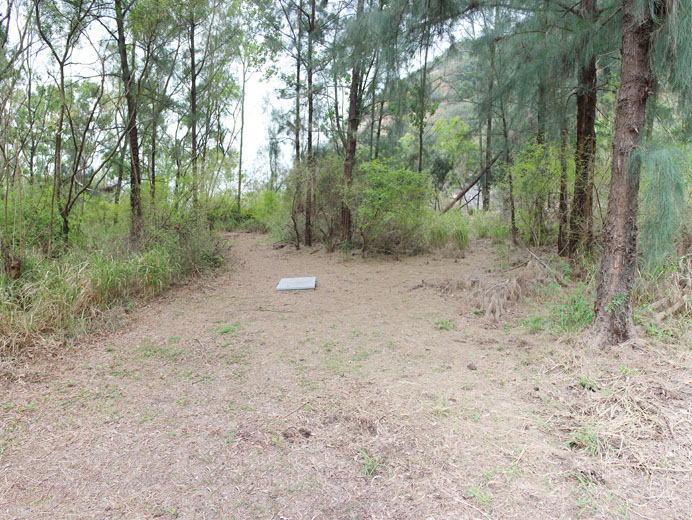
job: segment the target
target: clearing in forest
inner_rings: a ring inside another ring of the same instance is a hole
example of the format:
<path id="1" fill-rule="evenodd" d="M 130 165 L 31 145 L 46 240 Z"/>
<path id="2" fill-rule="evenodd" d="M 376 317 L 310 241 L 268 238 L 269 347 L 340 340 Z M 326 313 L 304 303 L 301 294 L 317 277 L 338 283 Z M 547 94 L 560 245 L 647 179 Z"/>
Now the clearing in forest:
<path id="1" fill-rule="evenodd" d="M 427 255 L 399 259 L 346 257 L 317 250 L 276 249 L 260 235 L 233 234 L 228 269 L 170 292 L 134 312 L 132 320 L 112 334 L 89 338 L 56 351 L 37 347 L 5 372 L 0 399 L 0 518 L 444 519 L 491 518 L 688 518 L 692 507 L 692 393 L 689 346 L 636 343 L 608 351 L 585 350 L 545 333 L 531 334 L 546 300 L 509 303 L 499 321 L 488 321 L 452 287 L 472 289 L 471 280 L 490 289 L 510 276 L 489 243 L 475 242 L 464 259 Z M 317 291 L 276 292 L 278 279 L 295 276 L 317 276 Z"/>

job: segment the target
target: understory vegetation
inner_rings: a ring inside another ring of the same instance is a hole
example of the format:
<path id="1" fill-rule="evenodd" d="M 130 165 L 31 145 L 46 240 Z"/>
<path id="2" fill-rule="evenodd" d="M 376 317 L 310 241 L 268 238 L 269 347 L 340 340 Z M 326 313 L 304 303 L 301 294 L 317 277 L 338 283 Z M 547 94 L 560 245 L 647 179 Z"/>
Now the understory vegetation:
<path id="1" fill-rule="evenodd" d="M 41 342 L 49 337 L 65 338 L 86 332 L 102 313 L 115 305 L 130 306 L 138 299 L 155 297 L 175 283 L 223 263 L 221 235 L 209 230 L 209 223 L 180 218 L 169 221 L 165 226 L 143 230 L 142 243 L 134 244 L 130 241 L 124 204 L 117 205 L 102 201 L 80 217 L 77 230 L 73 233 L 75 240 L 57 247 L 49 257 L 40 247 L 44 229 L 23 226 L 24 244 L 20 277 L 14 277 L 11 271 L 0 272 L 0 351 L 7 353 L 29 344 Z"/>

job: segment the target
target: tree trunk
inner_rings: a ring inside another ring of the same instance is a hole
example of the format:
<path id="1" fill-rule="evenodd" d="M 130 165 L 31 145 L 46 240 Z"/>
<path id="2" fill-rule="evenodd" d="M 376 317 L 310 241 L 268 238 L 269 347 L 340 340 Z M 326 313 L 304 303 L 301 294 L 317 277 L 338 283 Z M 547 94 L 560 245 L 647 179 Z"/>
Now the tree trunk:
<path id="1" fill-rule="evenodd" d="M 55 141 L 54 168 L 53 188 L 51 196 L 51 204 L 49 230 L 48 253 L 49 257 L 52 251 L 54 219 L 55 207 L 60 195 L 61 181 L 62 136 L 66 108 L 65 97 L 64 74 L 64 67 L 61 63 L 60 68 L 60 79 L 61 103 L 58 121 L 56 128 Z"/>
<path id="2" fill-rule="evenodd" d="M 376 55 L 375 62 L 375 68 L 371 85 L 370 104 L 371 102 L 370 112 L 369 149 L 369 160 L 373 160 L 374 145 L 375 125 L 377 104 L 376 101 L 376 93 L 379 70 L 379 46 L 375 50 Z"/>
<path id="3" fill-rule="evenodd" d="M 509 134 L 507 126 L 504 105 L 501 99 L 500 105 L 505 151 L 505 163 L 507 170 L 507 174 L 509 186 L 510 220 L 511 218 L 511 233 L 513 244 L 518 244 L 518 230 L 516 226 L 515 207 L 513 184 L 513 174 L 511 166 L 512 162 L 509 143 Z"/>
<path id="4" fill-rule="evenodd" d="M 654 80 L 648 59 L 648 55 L 653 29 L 652 15 L 647 9 L 638 17 L 636 0 L 622 0 L 623 31 L 621 53 L 621 76 L 616 98 L 615 129 L 613 138 L 610 192 L 606 223 L 604 230 L 604 249 L 597 288 L 594 323 L 592 329 L 594 343 L 601 346 L 618 344 L 635 336 L 632 314 L 632 293 L 635 271 L 636 254 L 638 195 L 641 161 L 634 153 L 641 142 L 646 123 L 646 102 Z"/>
<path id="5" fill-rule="evenodd" d="M 595 127 L 597 100 L 597 71 L 594 56 L 579 71 L 579 84 L 576 98 L 577 112 L 575 163 L 575 181 L 570 221 L 569 238 L 567 246 L 567 253 L 573 257 L 579 249 L 589 250 L 592 242 L 593 177 L 595 165 L 596 138 Z M 596 0 L 582 0 L 580 11 L 582 17 L 588 21 L 593 20 L 596 12 Z"/>
<path id="6" fill-rule="evenodd" d="M 384 108 L 385 102 L 383 99 L 380 104 L 378 116 L 377 133 L 376 132 L 375 150 L 374 157 L 377 161 L 379 154 L 381 133 L 382 127 L 382 123 L 384 116 Z"/>
<path id="7" fill-rule="evenodd" d="M 115 205 L 119 204 L 122 187 L 122 182 L 124 169 L 124 165 L 126 146 L 124 143 L 120 145 L 120 152 L 117 170 L 117 179 L 115 191 L 114 201 Z"/>
<path id="8" fill-rule="evenodd" d="M 302 36 L 303 33 L 301 20 L 302 16 L 303 1 L 301 0 L 296 8 L 296 18 L 298 26 L 298 33 L 296 43 L 296 90 L 295 113 L 295 144 L 294 173 L 296 176 L 295 201 L 295 212 L 299 214 L 303 212 L 302 182 L 300 170 L 301 154 L 300 134 L 301 128 L 300 105 L 301 88 Z"/>
<path id="9" fill-rule="evenodd" d="M 344 176 L 345 196 L 342 202 L 341 214 L 342 228 L 341 238 L 344 242 L 352 240 L 352 225 L 351 212 L 347 202 L 347 197 L 351 186 L 354 166 L 357 143 L 357 131 L 360 121 L 360 105 L 361 95 L 360 91 L 361 68 L 361 61 L 359 56 L 355 56 L 355 61 L 353 66 L 349 96 L 349 116 L 347 129 L 346 150 L 344 164 Z M 361 17 L 363 10 L 364 0 L 358 0 L 357 7 L 357 19 Z"/>
<path id="10" fill-rule="evenodd" d="M 131 238 L 135 241 L 139 239 L 142 225 L 141 188 L 141 176 L 139 154 L 137 119 L 137 109 L 135 97 L 133 90 L 134 84 L 129 65 L 125 40 L 124 21 L 121 0 L 114 0 L 118 42 L 117 41 L 121 64 L 121 77 L 123 82 L 127 106 L 127 114 L 126 131 L 128 138 L 131 156 L 130 196 L 131 216 Z"/>
<path id="11" fill-rule="evenodd" d="M 494 80 L 494 65 L 495 43 L 491 41 L 490 48 L 490 63 L 491 69 L 488 87 L 488 104 L 486 118 L 486 136 L 485 159 L 485 164 L 488 165 L 491 159 L 492 109 L 492 104 Z M 483 196 L 483 210 L 487 212 L 490 208 L 491 169 L 492 168 L 488 167 L 483 182 L 482 188 Z"/>
<path id="12" fill-rule="evenodd" d="M 151 138 L 150 171 L 150 189 L 151 207 L 155 208 L 156 175 L 156 164 L 157 142 L 157 136 L 158 114 L 156 107 L 153 107 L 152 134 Z"/>
<path id="13" fill-rule="evenodd" d="M 313 34 L 315 26 L 315 0 L 311 0 L 311 14 L 309 22 L 308 34 L 307 78 L 308 100 L 308 123 L 307 148 L 308 172 L 306 182 L 305 213 L 305 223 L 304 242 L 306 246 L 312 246 L 312 223 L 311 219 L 312 215 L 312 191 L 315 174 L 315 158 L 313 148 L 313 60 Z"/>
<path id="14" fill-rule="evenodd" d="M 192 177 L 192 192 L 193 208 L 196 210 L 199 198 L 198 168 L 197 159 L 197 150 L 198 146 L 197 139 L 197 87 L 196 80 L 197 76 L 196 63 L 195 34 L 195 30 L 196 26 L 193 13 L 192 13 L 190 23 L 190 48 L 190 109 L 191 131 L 191 155 Z"/>
<path id="15" fill-rule="evenodd" d="M 429 24 L 426 35 L 424 58 L 421 82 L 420 111 L 418 125 L 418 173 L 422 173 L 423 145 L 423 140 L 425 124 L 426 106 L 427 97 L 426 92 L 427 84 L 426 86 L 429 45 Z"/>

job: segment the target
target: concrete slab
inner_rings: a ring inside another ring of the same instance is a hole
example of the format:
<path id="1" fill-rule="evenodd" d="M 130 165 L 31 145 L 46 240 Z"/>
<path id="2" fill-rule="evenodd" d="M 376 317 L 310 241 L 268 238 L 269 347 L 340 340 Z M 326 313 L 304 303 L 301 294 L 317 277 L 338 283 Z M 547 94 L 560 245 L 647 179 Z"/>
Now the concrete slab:
<path id="1" fill-rule="evenodd" d="M 277 291 L 292 290 L 314 290 L 316 287 L 316 277 L 299 277 L 295 278 L 282 278 L 276 288 Z"/>

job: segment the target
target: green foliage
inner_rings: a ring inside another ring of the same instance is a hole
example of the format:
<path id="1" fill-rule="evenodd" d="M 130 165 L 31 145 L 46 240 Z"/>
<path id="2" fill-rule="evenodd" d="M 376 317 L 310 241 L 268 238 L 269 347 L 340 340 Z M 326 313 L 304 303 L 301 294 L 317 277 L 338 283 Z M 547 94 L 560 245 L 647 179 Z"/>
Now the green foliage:
<path id="1" fill-rule="evenodd" d="M 389 253 L 397 251 L 405 251 L 414 252 L 420 249 L 425 242 L 424 231 L 424 212 L 430 193 L 429 180 L 426 175 L 405 169 L 394 169 L 379 161 L 373 161 L 360 165 L 361 174 L 362 198 L 357 209 L 357 220 L 364 250 Z"/>
<path id="2" fill-rule="evenodd" d="M 456 330 L 456 324 L 452 322 L 446 318 L 435 318 L 435 328 L 439 330 L 444 330 L 448 331 L 452 330 Z"/>
<path id="3" fill-rule="evenodd" d="M 583 329 L 590 325 L 593 320 L 594 315 L 593 310 L 593 303 L 591 302 L 587 287 L 580 283 L 576 288 L 557 304 L 553 311 L 554 321 L 554 326 L 558 332 L 569 333 L 578 331 Z"/>
<path id="4" fill-rule="evenodd" d="M 494 244 L 504 244 L 509 237 L 510 233 L 509 227 L 508 225 L 498 221 L 491 226 L 490 233 L 491 239 Z"/>
<path id="5" fill-rule="evenodd" d="M 491 213 L 483 211 L 475 211 L 472 217 L 471 223 L 476 239 L 482 239 L 491 238 L 494 244 L 498 244 L 504 242 L 509 235 L 509 227 L 504 221 L 503 216 L 497 213 Z"/>
<path id="6" fill-rule="evenodd" d="M 450 119 L 440 119 L 436 121 L 433 127 L 433 132 L 436 137 L 436 146 L 442 150 L 454 163 L 458 163 L 464 156 L 473 152 L 478 148 L 473 138 L 469 126 L 465 123 L 458 116 Z"/>
<path id="7" fill-rule="evenodd" d="M 540 311 L 532 317 L 525 320 L 521 323 L 532 333 L 545 332 L 557 335 L 577 333 L 592 323 L 594 315 L 592 297 L 590 289 L 585 284 L 579 284 L 576 288 L 569 290 L 556 285 L 552 288 L 552 295 L 546 294 L 545 296 L 551 299 L 552 303 L 542 305 Z"/>
<path id="8" fill-rule="evenodd" d="M 175 281 L 209 266 L 218 265 L 221 260 L 216 239 L 205 229 L 189 221 L 180 221 L 175 229 L 150 234 L 142 249 L 132 250 L 126 237 L 116 234 L 101 236 L 101 249 L 73 247 L 60 257 L 50 259 L 35 250 L 26 254 L 21 278 L 12 281 L 3 274 L 0 278 L 0 351 L 15 348 L 39 336 L 47 334 L 75 334 L 85 330 L 93 317 L 109 307 L 128 302 L 135 297 L 151 297 L 161 293 Z M 96 237 L 90 237 L 84 243 L 93 241 Z"/>
<path id="9" fill-rule="evenodd" d="M 379 468 L 383 465 L 384 461 L 383 457 L 376 454 L 372 454 L 368 453 L 365 449 L 360 449 L 360 461 L 362 465 L 362 472 L 366 477 L 371 478 L 375 475 Z"/>
<path id="10" fill-rule="evenodd" d="M 561 173 L 561 169 L 557 151 L 549 145 L 541 145 L 533 143 L 517 154 L 512 168 L 517 219 L 517 225 L 522 239 L 535 246 L 550 244 L 556 237 L 557 219 L 553 212 L 557 204 L 549 204 L 549 198 L 559 191 L 559 181 Z"/>
<path id="11" fill-rule="evenodd" d="M 467 218 L 460 212 L 451 211 L 444 214 L 436 213 L 428 213 L 427 218 L 429 223 L 428 242 L 431 247 L 436 248 L 443 248 L 450 245 L 462 252 L 469 244 L 469 226 Z"/>
<path id="12" fill-rule="evenodd" d="M 647 147 L 641 147 L 631 159 L 642 161 L 641 228 L 640 226 L 641 248 L 644 258 L 644 266 L 651 272 L 664 263 L 673 251 L 674 240 L 677 236 L 682 222 L 685 216 L 687 185 L 690 176 L 689 155 L 684 153 L 680 149 L 662 148 L 652 150 Z"/>

